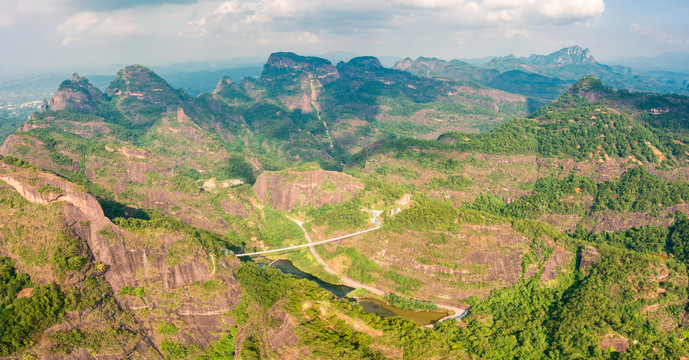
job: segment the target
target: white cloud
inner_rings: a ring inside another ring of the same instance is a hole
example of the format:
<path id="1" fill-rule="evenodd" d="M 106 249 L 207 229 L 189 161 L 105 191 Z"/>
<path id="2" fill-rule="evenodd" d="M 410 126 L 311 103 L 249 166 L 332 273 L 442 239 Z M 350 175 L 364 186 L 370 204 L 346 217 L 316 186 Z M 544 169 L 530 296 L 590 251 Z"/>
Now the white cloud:
<path id="1" fill-rule="evenodd" d="M 481 2 L 481 6 L 487 9 L 496 11 L 507 10 L 514 10 L 526 7 L 534 3 L 534 0 L 485 0 Z"/>
<path id="2" fill-rule="evenodd" d="M 127 36 L 141 33 L 141 29 L 133 20 L 131 15 L 120 13 L 107 13 L 81 12 L 69 17 L 61 24 L 57 27 L 57 32 L 65 37 L 61 44 L 64 46 L 79 41 L 86 38 L 114 37 L 119 36 Z"/>
<path id="3" fill-rule="evenodd" d="M 201 17 L 200 19 L 196 20 L 189 21 L 187 27 L 178 33 L 178 36 L 183 37 L 203 37 L 209 35 L 209 31 L 206 27 L 206 17 Z"/>
<path id="4" fill-rule="evenodd" d="M 541 0 L 534 3 L 538 8 L 538 11 L 545 16 L 552 19 L 569 21 L 567 20 L 585 20 L 596 19 L 605 11 L 605 4 L 603 0 Z"/>
<path id="5" fill-rule="evenodd" d="M 397 3 L 406 6 L 423 9 L 442 9 L 455 8 L 462 5 L 465 1 L 441 0 L 397 0 Z"/>
<path id="6" fill-rule="evenodd" d="M 96 28 L 94 34 L 108 36 L 127 36 L 140 33 L 140 28 L 138 24 L 134 22 L 132 16 L 126 15 L 112 15 L 105 18 L 100 26 Z"/>
<path id="7" fill-rule="evenodd" d="M 62 6 L 63 1 L 61 0 L 48 1 L 48 2 L 40 0 L 0 0 L 0 28 L 8 28 L 20 22 L 45 16 L 52 14 L 57 14 Z"/>
<path id="8" fill-rule="evenodd" d="M 65 35 L 62 45 L 66 45 L 78 41 L 82 35 L 91 29 L 100 21 L 97 14 L 90 12 L 83 12 L 75 15 L 71 16 L 57 28 L 57 33 Z"/>
<path id="9" fill-rule="evenodd" d="M 439 16 L 447 22 L 466 25 L 482 23 L 486 26 L 491 26 L 496 24 L 531 25 L 539 21 L 565 24 L 575 22 L 584 22 L 598 19 L 605 9 L 604 0 L 485 0 L 481 1 L 473 0 L 397 0 L 397 4 L 413 8 L 418 11 L 428 11 L 426 21 L 434 21 L 431 12 L 435 12 L 435 16 Z"/>
<path id="10" fill-rule="evenodd" d="M 535 28 L 592 23 L 605 11 L 604 0 L 368 0 L 323 1 L 319 0 L 230 0 L 221 2 L 207 1 L 177 7 L 179 14 L 187 14 L 186 19 L 174 33 L 181 38 L 206 38 L 238 43 L 240 38 L 263 45 L 284 43 L 288 44 L 301 42 L 305 45 L 313 44 L 336 43 L 341 40 L 352 41 L 356 39 L 372 44 L 382 43 L 397 33 L 411 35 L 416 27 L 451 41 L 454 33 L 464 30 L 496 39 L 518 39 L 531 38 L 531 30 Z M 453 39 L 462 39 L 462 35 Z"/>

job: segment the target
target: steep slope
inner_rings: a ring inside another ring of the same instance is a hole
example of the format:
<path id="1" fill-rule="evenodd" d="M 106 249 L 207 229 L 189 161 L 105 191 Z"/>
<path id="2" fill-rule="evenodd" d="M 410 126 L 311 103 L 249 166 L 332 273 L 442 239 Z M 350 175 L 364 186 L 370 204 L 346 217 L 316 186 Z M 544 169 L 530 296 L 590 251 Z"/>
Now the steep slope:
<path id="1" fill-rule="evenodd" d="M 382 321 L 348 302 L 338 301 L 330 294 L 310 282 L 286 276 L 269 267 L 262 269 L 254 263 L 240 264 L 234 256 L 224 256 L 218 236 L 188 227 L 173 219 L 152 214 L 150 219 L 118 217 L 112 221 L 105 216 L 95 198 L 75 185 L 54 176 L 40 172 L 17 159 L 4 158 L 0 170 L 0 199 L 13 207 L 0 209 L 4 234 L 0 254 L 12 256 L 13 260 L 0 259 L 1 286 L 5 286 L 6 275 L 10 277 L 11 295 L 20 297 L 13 301 L 15 311 L 2 312 L 0 347 L 2 354 L 28 357 L 77 358 L 85 357 L 150 359 L 171 358 L 224 358 L 257 356 L 261 358 L 321 358 L 335 350 L 353 358 L 417 356 L 446 353 L 441 357 L 452 359 L 465 357 L 462 351 L 449 354 L 449 343 L 440 344 L 424 330 L 398 319 Z M 31 339 L 24 338 L 7 348 L 6 324 L 13 326 L 12 335 L 25 330 L 14 325 L 32 306 L 49 306 L 54 315 L 43 310 L 40 317 L 34 317 L 42 325 L 29 328 Z M 22 235 L 25 225 L 35 229 L 28 237 Z M 25 274 L 29 273 L 34 282 L 29 288 Z M 31 223 L 38 215 L 45 223 Z M 414 347 L 409 343 L 405 338 L 414 338 Z"/>
<path id="2" fill-rule="evenodd" d="M 406 59 L 396 63 L 395 68 L 422 76 L 475 81 L 483 85 L 529 97 L 533 102 L 529 110 L 535 110 L 553 100 L 578 80 L 586 76 L 594 76 L 617 89 L 627 89 L 648 92 L 661 92 L 687 94 L 686 84 L 682 83 L 681 77 L 646 74 L 640 75 L 632 72 L 630 68 L 619 66 L 609 66 L 598 62 L 589 50 L 574 45 L 546 55 L 534 55 L 518 58 L 513 55 L 502 57 L 495 57 L 483 66 L 474 66 L 458 60 L 446 61 L 437 59 L 419 58 L 414 61 Z"/>
<path id="3" fill-rule="evenodd" d="M 55 111 L 68 109 L 76 112 L 85 113 L 94 113 L 99 106 L 104 102 L 104 94 L 98 89 L 89 83 L 88 79 L 81 77 L 75 73 L 70 80 L 66 80 L 60 84 L 59 88 L 53 95 L 53 97 L 47 105 L 47 109 Z"/>
<path id="4" fill-rule="evenodd" d="M 47 222 L 54 218 L 56 228 L 44 229 L 43 233 L 57 232 L 57 239 L 63 242 L 68 241 L 68 247 L 62 249 L 59 241 L 52 245 L 39 238 L 18 244 L 13 241 L 3 242 L 3 253 L 16 257 L 20 267 L 31 273 L 37 270 L 31 266 L 41 265 L 44 256 L 52 267 L 41 269 L 31 277 L 42 282 L 59 280 L 63 292 L 70 291 L 70 287 L 81 290 L 70 296 L 82 296 L 72 300 L 77 309 L 67 309 L 67 323 L 46 330 L 50 335 L 41 338 L 39 354 L 57 344 L 62 355 L 70 354 L 74 349 L 86 347 L 97 353 L 114 356 L 156 357 L 164 347 L 164 338 L 155 330 L 158 322 L 176 322 L 180 334 L 174 337 L 192 345 L 205 346 L 218 337 L 212 333 L 220 330 L 221 321 L 219 315 L 235 308 L 242 296 L 230 272 L 219 267 L 221 262 L 216 251 L 217 267 L 213 255 L 192 239 L 190 234 L 151 227 L 145 231 L 130 225 L 128 231 L 112 223 L 104 214 L 97 200 L 80 187 L 53 176 L 30 169 L 1 164 L 3 173 L 0 179 L 27 201 L 38 206 L 20 205 L 39 213 L 52 212 L 52 217 L 43 217 Z M 220 290 L 204 291 L 197 285 L 205 282 L 223 284 Z M 93 334 L 108 325 L 115 326 L 105 338 L 94 338 Z M 20 227 L 5 221 L 8 233 L 15 233 Z M 41 247 L 48 245 L 54 247 L 47 253 L 41 252 Z M 165 309 L 154 314 L 145 309 Z M 107 282 L 94 284 L 101 276 Z M 72 311 L 82 309 L 86 312 L 79 314 Z M 75 270 L 85 275 L 72 274 Z M 89 303 L 93 304 L 94 309 L 88 309 Z"/>
<path id="5" fill-rule="evenodd" d="M 689 156 L 685 128 L 680 125 L 687 113 L 684 107 L 685 97 L 615 91 L 593 78 L 584 78 L 556 101 L 534 113 L 530 119 L 515 119 L 487 134 L 446 133 L 436 141 L 394 140 L 380 143 L 374 151 L 362 153 L 357 161 L 369 173 L 377 174 L 390 183 L 412 186 L 435 198 L 453 199 L 456 205 L 477 202 L 477 208 L 520 218 L 539 218 L 563 230 L 583 229 L 596 231 L 624 231 L 633 227 L 652 225 L 667 225 L 673 221 L 675 211 L 687 212 L 685 193 Z M 648 108 L 648 98 L 656 104 L 664 103 L 669 107 Z"/>
<path id="6" fill-rule="evenodd" d="M 49 299 L 47 307 L 54 310 L 26 331 L 36 343 L 2 351 L 13 356 L 145 358 L 408 358 L 679 357 L 688 355 L 685 332 L 689 221 L 681 214 L 689 212 L 685 98 L 615 91 L 593 78 L 584 78 L 552 103 L 528 117 L 509 120 L 488 133 L 459 132 L 470 118 L 477 126 L 520 112 L 525 98 L 469 83 L 426 78 L 383 67 L 375 57 L 360 57 L 334 66 L 325 60 L 284 53 L 272 55 L 262 77 L 235 84 L 224 77 L 215 92 L 195 99 L 172 89 L 147 69 L 136 65 L 123 70 L 101 102 L 85 99 L 95 110 L 87 115 L 67 108 L 42 111 L 2 145 L 0 197 L 0 251 L 0 274 L 11 274 L 11 306 Z M 399 318 L 370 315 L 349 299 L 339 300 L 313 283 L 284 275 L 267 263 L 283 258 L 336 284 L 340 275 L 382 291 L 372 294 L 360 289 L 353 294 L 420 310 L 438 305 L 472 308 L 460 327 L 454 320 L 426 330 Z M 336 238 L 376 228 L 314 249 L 330 270 L 326 271 L 306 248 L 239 263 L 233 253 L 283 248 L 312 241 Z M 93 306 L 93 311 L 66 304 L 71 292 Z M 316 158 L 347 173 L 333 172 L 303 161 Z M 550 64 L 568 63 L 565 55 L 537 61 Z M 3 316 L 19 321 L 1 298 Z M 39 285 L 29 291 L 25 273 Z M 407 137 L 390 125 L 407 126 Z M 349 160 L 346 151 L 366 149 Z M 62 176 L 52 175 L 32 167 L 27 162 Z"/>
<path id="7" fill-rule="evenodd" d="M 519 65 L 510 67 L 502 63 L 510 63 L 505 59 L 494 59 L 488 66 L 495 68 L 473 66 L 468 63 L 457 60 L 448 61 L 432 58 L 425 58 L 421 57 L 414 60 L 406 59 L 397 63 L 394 68 L 410 72 L 415 75 L 468 81 L 474 81 L 488 87 L 526 96 L 531 99 L 529 109 L 534 110 L 556 98 L 571 85 L 570 81 L 562 80 L 556 77 L 546 76 L 534 73 L 516 58 L 510 58 Z M 496 65 L 499 61 L 503 65 Z"/>
<path id="8" fill-rule="evenodd" d="M 190 96 L 182 91 L 173 89 L 167 82 L 145 66 L 139 65 L 133 65 L 120 70 L 108 87 L 106 94 L 111 97 L 116 109 L 120 111 L 128 121 L 135 126 L 149 126 L 168 112 L 176 112 L 178 108 L 182 108 L 189 116 L 193 116 L 196 121 L 200 121 L 199 116 L 200 110 Z"/>

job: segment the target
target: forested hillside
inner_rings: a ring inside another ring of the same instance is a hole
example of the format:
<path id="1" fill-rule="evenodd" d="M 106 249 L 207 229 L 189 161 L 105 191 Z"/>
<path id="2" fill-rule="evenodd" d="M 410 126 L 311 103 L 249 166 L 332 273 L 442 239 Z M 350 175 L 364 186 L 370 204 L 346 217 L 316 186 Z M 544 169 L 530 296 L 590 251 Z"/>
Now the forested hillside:
<path id="1" fill-rule="evenodd" d="M 528 113 L 528 98 L 471 82 L 433 79 L 383 67 L 375 57 L 361 57 L 334 65 L 325 59 L 278 52 L 270 56 L 259 79 L 220 79 L 214 92 L 192 97 L 140 64 L 123 68 L 104 93 L 76 74 L 62 83 L 51 100 L 0 147 L 0 233 L 0 356 L 28 358 L 235 359 L 274 358 L 430 359 L 515 358 L 686 358 L 689 245 L 689 168 L 688 97 L 614 90 L 596 78 L 584 77 L 547 105 Z M 251 256 L 243 255 L 337 238 L 323 245 Z M 534 64 L 553 60 L 533 58 Z M 286 262 L 297 270 L 283 270 Z"/>

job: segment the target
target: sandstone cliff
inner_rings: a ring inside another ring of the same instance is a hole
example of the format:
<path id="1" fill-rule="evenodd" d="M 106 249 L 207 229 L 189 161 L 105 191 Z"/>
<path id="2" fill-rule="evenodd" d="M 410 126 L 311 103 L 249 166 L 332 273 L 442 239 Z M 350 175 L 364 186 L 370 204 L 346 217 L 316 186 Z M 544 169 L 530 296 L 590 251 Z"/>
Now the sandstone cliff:
<path id="1" fill-rule="evenodd" d="M 90 113 L 94 112 L 97 106 L 103 102 L 103 95 L 101 91 L 89 83 L 87 79 L 75 73 L 72 78 L 63 82 L 53 96 L 53 97 L 47 105 L 47 109 L 52 110 L 62 110 L 69 109 L 77 112 Z"/>
<path id="2" fill-rule="evenodd" d="M 31 170 L 0 164 L 0 180 L 6 183 L 29 202 L 45 205 L 61 203 L 66 225 L 73 229 L 74 233 L 86 242 L 94 262 L 103 264 L 105 278 L 116 295 L 117 303 L 123 310 L 132 312 L 143 328 L 147 337 L 157 344 L 159 340 L 155 325 L 160 321 L 175 322 L 180 329 L 180 339 L 182 343 L 204 346 L 216 339 L 223 325 L 234 321 L 221 316 L 237 306 L 241 298 L 241 291 L 231 272 L 237 265 L 236 258 L 226 258 L 210 253 L 186 234 L 162 229 L 141 231 L 122 229 L 105 216 L 98 201 L 78 186 L 52 175 Z M 120 293 L 123 288 L 143 289 L 145 295 L 141 297 Z"/>
<path id="3" fill-rule="evenodd" d="M 282 172 L 265 172 L 260 175 L 254 185 L 254 193 L 260 201 L 270 204 L 277 209 L 286 210 L 307 205 L 319 207 L 325 204 L 333 204 L 349 200 L 363 189 L 364 185 L 349 175 L 332 171 L 318 170 L 299 172 L 294 171 Z"/>

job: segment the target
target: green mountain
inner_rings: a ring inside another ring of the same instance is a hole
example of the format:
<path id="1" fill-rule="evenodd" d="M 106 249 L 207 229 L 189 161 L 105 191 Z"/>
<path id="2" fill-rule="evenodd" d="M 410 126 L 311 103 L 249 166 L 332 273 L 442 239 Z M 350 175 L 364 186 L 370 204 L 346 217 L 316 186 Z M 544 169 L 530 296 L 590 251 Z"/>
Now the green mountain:
<path id="1" fill-rule="evenodd" d="M 173 87 L 145 66 L 134 65 L 121 70 L 104 94 L 79 75 L 62 83 L 52 100 L 0 146 L 0 233 L 0 356 L 30 358 L 74 358 L 81 357 L 193 359 L 246 358 L 458 359 L 479 358 L 678 358 L 687 356 L 686 323 L 689 289 L 687 269 L 689 169 L 688 97 L 615 90 L 594 77 L 584 77 L 550 103 L 527 116 L 527 98 L 477 84 L 482 79 L 545 95 L 549 77 L 524 70 L 471 72 L 469 64 L 428 59 L 411 65 L 425 76 L 383 67 L 375 57 L 360 57 L 334 65 L 327 60 L 288 53 L 271 54 L 259 79 L 220 79 L 214 92 L 193 97 Z M 325 282 L 349 287 L 341 299 L 312 282 L 279 271 L 285 261 Z M 597 66 L 589 57 L 566 52 L 555 56 L 530 58 L 534 66 L 567 66 L 574 62 Z M 242 255 L 342 237 L 326 244 L 248 257 Z M 427 76 L 443 69 L 468 76 L 460 80 L 444 80 Z M 423 327 L 446 315 L 464 316 Z M 405 318 L 390 316 L 407 308 Z"/>
<path id="2" fill-rule="evenodd" d="M 586 76 L 594 76 L 617 89 L 626 89 L 644 92 L 675 93 L 687 95 L 686 77 L 679 74 L 658 73 L 654 74 L 648 73 L 639 74 L 630 68 L 617 65 L 611 66 L 599 63 L 592 55 L 590 50 L 576 46 L 561 49 L 548 55 L 532 55 L 518 58 L 513 55 L 493 58 L 482 66 L 475 66 L 459 60 L 446 61 L 437 59 L 418 58 L 417 60 L 405 59 L 397 63 L 394 68 L 407 71 L 420 76 L 476 81 L 483 85 L 529 97 L 531 101 L 530 109 L 535 110 L 555 99 L 578 80 Z"/>

